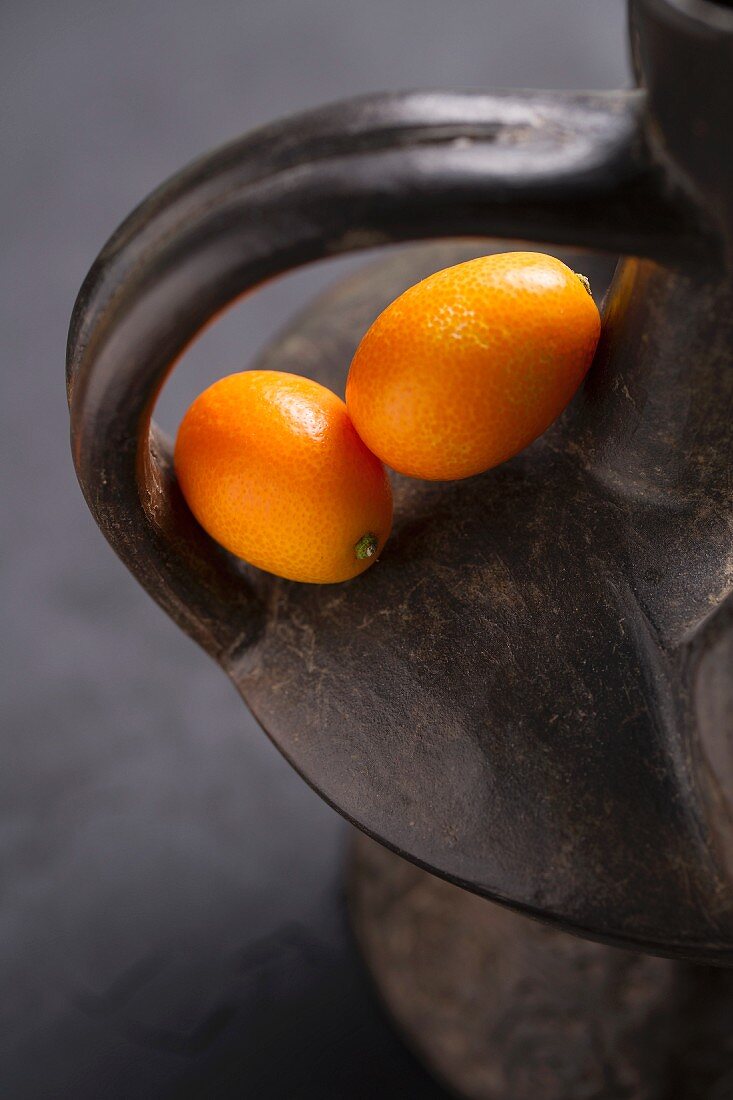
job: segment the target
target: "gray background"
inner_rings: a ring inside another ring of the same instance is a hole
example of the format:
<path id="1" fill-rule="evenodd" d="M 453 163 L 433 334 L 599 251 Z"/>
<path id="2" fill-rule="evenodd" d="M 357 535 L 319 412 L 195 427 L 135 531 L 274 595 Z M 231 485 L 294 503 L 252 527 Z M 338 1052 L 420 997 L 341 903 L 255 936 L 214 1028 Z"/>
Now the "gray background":
<path id="1" fill-rule="evenodd" d="M 289 0 L 126 0 L 4 0 L 0 9 L 0 339 L 2 343 L 2 763 L 0 769 L 0 1094 L 4 1097 L 439 1096 L 439 1092 L 398 1043 L 380 1014 L 348 939 L 339 887 L 346 827 L 288 768 L 258 729 L 218 670 L 162 615 L 117 561 L 86 513 L 69 458 L 63 376 L 66 327 L 76 291 L 97 250 L 118 222 L 150 189 L 196 154 L 274 117 L 363 91 L 417 87 L 611 87 L 628 82 L 622 0 Z M 235 309 L 197 344 L 162 397 L 159 419 L 172 430 L 187 402 L 211 379 L 242 366 L 299 305 L 355 261 L 342 261 L 291 275 Z"/>

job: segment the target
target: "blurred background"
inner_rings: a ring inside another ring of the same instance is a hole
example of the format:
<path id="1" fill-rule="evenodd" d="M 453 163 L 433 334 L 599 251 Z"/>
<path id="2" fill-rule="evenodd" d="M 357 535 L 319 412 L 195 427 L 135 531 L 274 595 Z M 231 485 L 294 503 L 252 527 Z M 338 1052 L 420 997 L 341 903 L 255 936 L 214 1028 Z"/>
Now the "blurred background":
<path id="1" fill-rule="evenodd" d="M 629 83 L 622 0 L 229 0 L 4 0 L 0 9 L 0 284 L 2 511 L 2 751 L 0 775 L 0 1092 L 3 1098 L 255 1097 L 438 1097 L 443 1095 L 406 1051 L 383 1016 L 349 938 L 342 894 L 342 869 L 349 829 L 287 766 L 247 713 L 225 677 L 153 604 L 116 559 L 88 515 L 72 471 L 63 380 L 66 331 L 77 288 L 106 237 L 147 192 L 197 154 L 278 116 L 362 92 L 411 88 L 610 88 Z M 193 396 L 217 376 L 242 368 L 299 306 L 360 261 L 349 258 L 292 274 L 236 307 L 194 347 L 161 399 L 159 418 L 171 432 Z"/>

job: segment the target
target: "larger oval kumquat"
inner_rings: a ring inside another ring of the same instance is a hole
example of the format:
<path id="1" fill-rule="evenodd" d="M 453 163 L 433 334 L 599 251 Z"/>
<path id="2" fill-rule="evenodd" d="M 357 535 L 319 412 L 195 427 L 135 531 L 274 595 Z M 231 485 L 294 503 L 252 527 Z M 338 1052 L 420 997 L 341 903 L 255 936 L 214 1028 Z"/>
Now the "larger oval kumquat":
<path id="1" fill-rule="evenodd" d="M 485 471 L 518 453 L 547 429 L 572 398 L 592 362 L 600 331 L 600 316 L 584 281 L 557 258 L 537 253 L 517 251 L 474 259 L 436 273 L 406 291 L 379 315 L 360 343 L 350 368 L 346 392 L 347 406 L 355 426 L 366 445 L 388 465 L 400 473 L 429 480 L 460 479 Z"/>

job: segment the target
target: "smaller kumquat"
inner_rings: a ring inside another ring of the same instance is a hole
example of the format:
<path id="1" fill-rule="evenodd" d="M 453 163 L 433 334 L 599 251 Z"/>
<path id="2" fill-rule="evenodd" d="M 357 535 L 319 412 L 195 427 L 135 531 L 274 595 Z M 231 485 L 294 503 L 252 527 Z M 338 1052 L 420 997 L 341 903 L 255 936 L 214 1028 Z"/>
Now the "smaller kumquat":
<path id="1" fill-rule="evenodd" d="M 225 377 L 204 391 L 190 406 L 179 428 L 175 450 L 175 468 L 182 492 L 195 517 L 209 534 L 232 553 L 265 570 L 293 580 L 321 583 L 340 582 L 365 571 L 376 559 L 390 533 L 392 517 L 391 488 L 383 466 L 357 435 L 343 401 L 322 385 L 302 377 L 275 371 L 251 371 Z"/>

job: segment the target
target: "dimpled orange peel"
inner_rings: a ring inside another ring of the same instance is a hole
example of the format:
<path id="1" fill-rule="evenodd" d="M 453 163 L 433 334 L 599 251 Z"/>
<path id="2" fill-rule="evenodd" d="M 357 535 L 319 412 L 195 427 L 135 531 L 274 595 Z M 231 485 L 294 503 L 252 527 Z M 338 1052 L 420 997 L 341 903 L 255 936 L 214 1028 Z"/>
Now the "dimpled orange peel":
<path id="1" fill-rule="evenodd" d="M 351 364 L 346 391 L 347 406 L 355 427 L 368 447 L 388 465 L 404 475 L 431 480 L 461 479 L 484 471 L 517 454 L 551 424 L 571 400 L 592 361 L 600 333 L 600 316 L 584 279 L 554 257 L 538 253 L 518 252 L 481 257 L 438 272 L 407 290 L 380 314 L 362 339 Z"/>
<path id="2" fill-rule="evenodd" d="M 392 520 L 392 492 L 383 466 L 358 437 L 342 400 L 320 384 L 302 377 L 275 371 L 253 371 L 231 375 L 213 384 L 191 404 L 180 426 L 175 447 L 175 469 L 184 497 L 201 526 L 225 548 L 255 566 L 289 579 L 317 583 L 339 582 L 357 576 L 375 561 L 389 534 Z"/>

